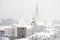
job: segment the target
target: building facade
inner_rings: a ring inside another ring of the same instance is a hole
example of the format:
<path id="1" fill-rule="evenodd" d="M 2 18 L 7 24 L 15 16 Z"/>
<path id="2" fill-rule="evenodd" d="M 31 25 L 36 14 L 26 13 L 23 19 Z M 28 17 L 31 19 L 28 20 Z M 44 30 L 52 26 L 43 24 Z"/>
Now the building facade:
<path id="1" fill-rule="evenodd" d="M 17 39 L 21 38 L 25 38 L 26 36 L 26 28 L 24 27 L 17 27 L 15 33 Z"/>

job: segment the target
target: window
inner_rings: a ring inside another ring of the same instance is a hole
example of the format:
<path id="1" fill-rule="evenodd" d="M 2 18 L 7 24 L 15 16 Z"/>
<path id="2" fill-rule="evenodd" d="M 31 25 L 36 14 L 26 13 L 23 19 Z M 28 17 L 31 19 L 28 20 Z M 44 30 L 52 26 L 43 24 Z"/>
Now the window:
<path id="1" fill-rule="evenodd" d="M 26 37 L 24 36 L 23 34 L 22 38 Z"/>
<path id="2" fill-rule="evenodd" d="M 42 39 L 45 40 L 47 39 Z"/>
<path id="3" fill-rule="evenodd" d="M 21 30 L 21 28 L 18 29 Z"/>
<path id="4" fill-rule="evenodd" d="M 25 29 L 23 28 L 22 28 L 23 30 Z"/>

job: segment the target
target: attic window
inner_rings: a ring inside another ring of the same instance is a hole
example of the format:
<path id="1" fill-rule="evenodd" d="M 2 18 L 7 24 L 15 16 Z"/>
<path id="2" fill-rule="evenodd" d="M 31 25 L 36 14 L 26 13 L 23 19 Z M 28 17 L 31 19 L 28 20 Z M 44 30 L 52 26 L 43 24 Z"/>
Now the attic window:
<path id="1" fill-rule="evenodd" d="M 22 28 L 23 30 L 25 29 L 23 28 Z"/>
<path id="2" fill-rule="evenodd" d="M 18 29 L 21 30 L 21 28 Z"/>

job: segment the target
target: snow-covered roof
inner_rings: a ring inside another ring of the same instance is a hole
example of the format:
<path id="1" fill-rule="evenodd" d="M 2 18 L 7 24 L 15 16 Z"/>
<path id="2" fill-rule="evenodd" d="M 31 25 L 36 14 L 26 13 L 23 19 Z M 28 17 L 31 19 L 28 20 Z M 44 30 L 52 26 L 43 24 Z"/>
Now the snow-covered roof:
<path id="1" fill-rule="evenodd" d="M 33 27 L 29 24 L 23 23 L 18 22 L 20 23 L 14 25 L 17 27 L 26 27 L 27 29 L 31 29 Z"/>
<path id="2" fill-rule="evenodd" d="M 33 27 L 30 25 L 23 25 L 25 26 L 19 25 L 15 25 L 18 27 L 26 27 L 27 29 L 31 29 Z"/>
<path id="3" fill-rule="evenodd" d="M 26 28 L 31 29 L 33 27 L 30 25 L 25 25 Z"/>
<path id="4" fill-rule="evenodd" d="M 36 37 L 42 37 L 43 35 L 43 38 L 52 37 L 50 36 L 54 34 L 52 33 L 50 33 L 46 32 L 48 33 L 40 32 L 38 33 L 36 33 L 30 36 L 29 38 L 34 37 L 38 36 Z"/>
<path id="5" fill-rule="evenodd" d="M 21 39 L 15 39 L 18 40 L 30 40 L 27 38 L 23 38 Z"/>
<path id="6" fill-rule="evenodd" d="M 7 28 L 9 29 L 13 27 L 11 26 L 2 26 L 1 25 L 0 30 L 3 30 Z"/>

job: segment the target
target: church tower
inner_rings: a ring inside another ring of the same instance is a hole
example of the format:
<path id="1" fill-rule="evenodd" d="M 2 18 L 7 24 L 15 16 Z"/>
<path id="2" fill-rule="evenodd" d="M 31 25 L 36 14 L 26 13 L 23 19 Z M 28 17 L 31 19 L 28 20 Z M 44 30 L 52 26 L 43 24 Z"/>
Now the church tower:
<path id="1" fill-rule="evenodd" d="M 37 27 L 37 22 L 39 18 L 38 6 L 37 2 L 36 5 L 36 11 L 33 17 L 31 25 L 32 25 L 32 33 L 33 35 L 36 31 Z"/>

